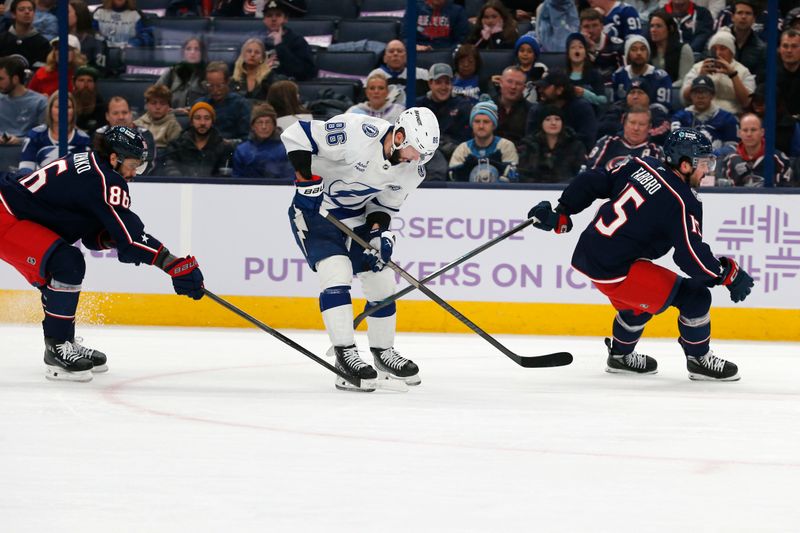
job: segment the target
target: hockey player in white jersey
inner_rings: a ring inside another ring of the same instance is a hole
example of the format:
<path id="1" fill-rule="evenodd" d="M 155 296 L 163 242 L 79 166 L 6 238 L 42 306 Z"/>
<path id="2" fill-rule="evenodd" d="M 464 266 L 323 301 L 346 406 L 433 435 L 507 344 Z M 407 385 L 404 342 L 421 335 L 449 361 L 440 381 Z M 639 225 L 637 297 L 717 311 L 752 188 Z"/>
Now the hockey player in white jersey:
<path id="1" fill-rule="evenodd" d="M 439 124 L 431 109 L 414 107 L 404 111 L 393 124 L 381 119 L 355 114 L 340 114 L 327 121 L 299 121 L 288 128 L 281 136 L 290 160 L 296 171 L 296 191 L 289 215 L 294 236 L 309 265 L 318 275 L 320 283 L 320 307 L 324 323 L 332 343 L 338 368 L 362 380 L 360 390 L 338 376 L 335 387 L 344 390 L 375 391 L 377 378 L 402 380 L 409 385 L 417 385 L 421 382 L 417 365 L 398 354 L 394 347 L 396 312 L 394 303 L 367 318 L 369 343 L 376 369 L 361 359 L 355 343 L 350 288 L 354 273 L 359 278 L 369 306 L 395 293 L 395 279 L 392 271 L 383 267 L 391 258 L 396 238 L 389 229 L 392 215 L 397 213 L 406 198 L 425 178 L 424 164 L 434 155 L 439 143 Z M 320 214 L 321 209 L 326 210 L 364 238 L 377 252 L 364 250 Z"/>

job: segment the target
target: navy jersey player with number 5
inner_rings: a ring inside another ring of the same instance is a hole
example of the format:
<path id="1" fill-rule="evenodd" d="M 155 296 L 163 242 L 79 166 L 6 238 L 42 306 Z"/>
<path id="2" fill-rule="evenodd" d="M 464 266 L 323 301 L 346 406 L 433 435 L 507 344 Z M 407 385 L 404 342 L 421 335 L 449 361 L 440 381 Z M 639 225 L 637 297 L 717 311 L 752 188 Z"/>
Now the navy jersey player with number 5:
<path id="1" fill-rule="evenodd" d="M 71 243 L 81 240 L 85 247 L 96 250 L 116 248 L 120 262 L 155 265 L 170 274 L 176 292 L 199 300 L 203 295 L 203 277 L 194 257 L 179 258 L 174 256 L 155 238 L 145 232 L 143 223 L 130 208 L 131 200 L 127 184 L 142 166 L 147 157 L 143 140 L 138 130 L 116 125 L 99 138 L 93 152 L 78 153 L 61 158 L 26 176 L 15 178 L 7 175 L 0 179 L 0 258 L 20 272 L 29 282 L 41 291 L 44 320 L 46 378 L 55 380 L 91 381 L 93 372 L 107 371 L 107 356 L 101 352 L 82 345 L 82 339 L 75 337 L 75 316 L 85 270 L 84 254 Z"/>
<path id="2" fill-rule="evenodd" d="M 608 350 L 607 371 L 614 373 L 652 374 L 658 370 L 654 358 L 636 352 L 635 348 L 649 319 L 674 305 L 679 311 L 679 340 L 686 357 L 690 380 L 736 381 L 740 377 L 736 365 L 717 356 L 710 350 L 710 317 L 711 295 L 708 287 L 719 285 L 727 287 L 733 302 L 743 301 L 751 292 L 753 280 L 731 257 L 716 258 L 702 238 L 702 206 L 695 191 L 704 175 L 714 170 L 715 162 L 711 144 L 703 134 L 694 129 L 684 128 L 671 132 L 664 144 L 666 164 L 651 157 L 634 158 L 613 170 L 589 170 L 578 175 L 564 191 L 555 210 L 545 201 L 533 207 L 528 215 L 538 220 L 533 225 L 540 229 L 564 233 L 573 227 L 569 216 L 585 210 L 597 199 L 608 199 L 581 235 L 572 258 L 572 266 L 590 278 L 618 311 L 613 324 L 613 339 L 606 339 Z M 650 261 L 665 256 L 674 247 L 673 260 L 689 277 L 683 277 Z"/>

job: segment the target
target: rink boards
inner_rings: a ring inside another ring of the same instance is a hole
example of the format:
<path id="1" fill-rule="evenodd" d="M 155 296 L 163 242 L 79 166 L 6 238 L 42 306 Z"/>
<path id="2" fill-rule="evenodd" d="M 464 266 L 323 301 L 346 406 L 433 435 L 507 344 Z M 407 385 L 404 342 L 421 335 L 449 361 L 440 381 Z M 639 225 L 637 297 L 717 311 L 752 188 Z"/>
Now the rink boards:
<path id="1" fill-rule="evenodd" d="M 147 231 L 164 242 L 175 253 L 192 253 L 198 258 L 209 289 L 224 296 L 275 328 L 322 328 L 317 301 L 318 283 L 306 264 L 290 230 L 287 212 L 294 190 L 286 186 L 136 183 L 131 185 L 132 208 L 146 223 Z M 482 253 L 429 284 L 430 288 L 488 331 L 498 333 L 573 335 L 607 335 L 614 313 L 603 296 L 580 274 L 570 268 L 570 257 L 580 232 L 593 217 L 595 206 L 574 218 L 576 230 L 562 237 L 529 228 Z M 724 287 L 714 289 L 713 334 L 720 338 L 800 340 L 800 197 L 796 195 L 730 193 L 704 194 L 704 238 L 718 255 L 732 255 L 756 280 L 755 292 L 742 304 L 732 304 Z M 398 238 L 394 260 L 419 279 L 520 223 L 532 205 L 546 199 L 555 203 L 560 191 L 525 190 L 421 189 L 412 194 L 392 225 Z M 210 301 L 196 302 L 173 295 L 169 278 L 157 269 L 120 264 L 114 251 L 86 253 L 87 269 L 80 320 L 91 323 L 197 326 L 243 326 L 247 323 Z M 42 317 L 37 295 L 9 265 L 0 264 L 0 321 L 38 322 Z M 435 304 L 413 291 L 398 304 L 398 328 L 405 331 L 461 332 L 469 330 Z M 676 313 L 669 312 L 651 321 L 649 336 L 676 336 Z M 353 291 L 357 312 L 364 306 L 357 280 Z M 673 267 L 670 258 L 658 262 Z"/>

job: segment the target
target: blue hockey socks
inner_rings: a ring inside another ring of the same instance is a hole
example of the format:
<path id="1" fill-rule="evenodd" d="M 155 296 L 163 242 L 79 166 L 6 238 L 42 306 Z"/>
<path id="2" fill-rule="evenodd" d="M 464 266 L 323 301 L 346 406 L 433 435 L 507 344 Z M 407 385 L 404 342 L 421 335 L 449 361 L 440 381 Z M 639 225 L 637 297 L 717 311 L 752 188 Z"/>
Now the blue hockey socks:
<path id="1" fill-rule="evenodd" d="M 613 354 L 622 355 L 626 355 L 633 352 L 643 332 L 646 323 L 654 316 L 648 313 L 634 314 L 635 312 L 628 310 L 619 311 L 614 320 L 612 331 L 613 336 L 611 349 Z"/>
<path id="2" fill-rule="evenodd" d="M 44 335 L 60 341 L 72 340 L 74 338 L 75 316 L 81 289 L 81 285 L 85 272 L 85 263 L 81 250 L 66 244 L 59 245 L 48 260 L 46 270 L 48 277 L 48 283 L 41 288 L 42 298 L 42 303 L 45 315 L 43 322 Z"/>

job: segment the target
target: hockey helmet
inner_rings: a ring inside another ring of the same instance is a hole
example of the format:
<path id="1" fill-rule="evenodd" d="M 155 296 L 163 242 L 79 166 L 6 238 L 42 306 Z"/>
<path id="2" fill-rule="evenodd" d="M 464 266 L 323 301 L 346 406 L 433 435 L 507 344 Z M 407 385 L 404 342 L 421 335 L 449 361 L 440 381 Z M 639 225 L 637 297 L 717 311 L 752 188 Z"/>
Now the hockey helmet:
<path id="1" fill-rule="evenodd" d="M 136 159 L 142 161 L 147 159 L 148 153 L 142 136 L 137 129 L 126 126 L 115 126 L 108 129 L 104 134 L 106 145 L 110 153 L 116 153 L 121 159 Z"/>
<path id="2" fill-rule="evenodd" d="M 420 164 L 425 164 L 432 158 L 439 145 L 439 139 L 440 133 L 438 119 L 431 109 L 420 107 L 412 107 L 402 112 L 395 121 L 394 130 L 402 129 L 404 133 L 404 141 L 399 145 L 395 145 L 393 140 L 393 150 L 398 150 L 410 146 L 414 147 L 420 154 Z"/>
<path id="3" fill-rule="evenodd" d="M 674 167 L 678 167 L 682 161 L 686 160 L 691 163 L 694 168 L 697 168 L 701 160 L 706 160 L 708 167 L 708 172 L 713 172 L 715 168 L 716 164 L 712 145 L 708 138 L 699 131 L 692 128 L 679 128 L 669 134 L 663 145 L 664 152 L 667 163 Z"/>

